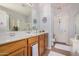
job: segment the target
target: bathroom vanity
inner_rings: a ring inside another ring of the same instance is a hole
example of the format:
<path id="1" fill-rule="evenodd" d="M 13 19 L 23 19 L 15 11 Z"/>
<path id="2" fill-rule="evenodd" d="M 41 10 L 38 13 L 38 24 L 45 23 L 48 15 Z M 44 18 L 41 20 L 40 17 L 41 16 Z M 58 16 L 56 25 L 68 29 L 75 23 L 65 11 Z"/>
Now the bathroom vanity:
<path id="1" fill-rule="evenodd" d="M 19 3 L 21 4 L 8 4 L 9 5 L 5 4 L 0 4 L 2 7 L 0 7 L 0 16 L 1 14 L 0 19 L 0 56 L 30 56 L 39 55 L 39 56 L 43 55 L 43 54 L 47 48 L 48 46 L 48 40 L 47 42 L 48 38 L 48 34 L 47 33 L 42 31 L 43 30 L 38 28 L 40 28 L 40 24 L 38 20 L 37 22 L 37 19 L 34 19 L 38 16 L 35 16 L 39 13 L 36 14 L 37 10 L 36 11 L 34 7 L 31 7 L 27 4 L 23 4 Z M 16 5 L 16 8 L 12 8 L 14 7 L 13 6 L 15 7 Z M 20 8 L 18 9 L 17 9 L 18 6 Z M 35 50 L 37 53 L 34 53 Z M 26 6 L 28 7 L 23 7 Z M 11 7 L 7 7 L 9 6 Z M 33 22 L 32 20 L 33 18 Z M 39 29 L 39 33 L 38 31 Z"/>
<path id="2" fill-rule="evenodd" d="M 32 47 L 33 45 L 38 44 L 38 50 L 37 51 L 38 51 L 38 54 L 40 56 L 43 55 L 47 48 L 47 42 L 48 42 L 47 40 L 48 40 L 48 34 L 46 33 L 27 34 L 25 35 L 25 33 L 19 33 L 19 34 L 16 34 L 16 36 L 10 37 L 10 36 L 8 37 L 7 36 L 6 37 L 4 36 L 0 38 L 0 40 L 3 40 L 3 41 L 0 41 L 0 56 L 32 56 L 33 52 L 32 52 L 33 50 L 32 50 Z M 19 35 L 22 34 L 22 35 Z M 23 35 L 24 34 L 24 35 Z"/>

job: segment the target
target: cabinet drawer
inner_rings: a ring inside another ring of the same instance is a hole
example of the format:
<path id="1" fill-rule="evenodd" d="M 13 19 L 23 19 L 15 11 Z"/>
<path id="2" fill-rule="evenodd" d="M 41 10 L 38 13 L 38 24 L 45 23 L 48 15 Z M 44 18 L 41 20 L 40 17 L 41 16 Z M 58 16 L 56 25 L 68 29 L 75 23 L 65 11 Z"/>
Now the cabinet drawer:
<path id="1" fill-rule="evenodd" d="M 28 39 L 28 44 L 33 44 L 33 43 L 38 41 L 38 37 L 36 36 L 34 37 L 32 37 Z"/>
<path id="2" fill-rule="evenodd" d="M 6 55 L 10 53 L 12 53 L 17 50 L 24 47 L 26 43 L 25 44 L 25 40 L 22 40 L 18 41 L 7 44 L 0 46 L 0 56 L 1 54 Z"/>

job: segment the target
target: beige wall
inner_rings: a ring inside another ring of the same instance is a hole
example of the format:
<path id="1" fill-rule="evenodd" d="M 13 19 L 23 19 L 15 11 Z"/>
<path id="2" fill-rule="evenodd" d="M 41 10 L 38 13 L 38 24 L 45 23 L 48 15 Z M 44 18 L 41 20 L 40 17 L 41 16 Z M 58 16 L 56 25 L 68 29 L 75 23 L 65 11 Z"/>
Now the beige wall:
<path id="1" fill-rule="evenodd" d="M 32 18 L 32 22 L 33 20 L 33 19 L 37 19 L 37 24 L 32 24 L 35 25 L 36 25 L 39 31 L 40 29 L 42 31 L 43 29 L 46 33 L 47 31 L 49 35 L 48 38 L 48 47 L 50 50 L 51 46 L 52 35 L 53 37 L 52 32 L 51 22 L 52 24 L 51 20 L 52 22 L 51 11 L 51 4 L 49 3 L 40 3 L 36 4 L 33 4 L 33 8 L 32 12 L 33 10 L 32 15 L 33 15 Z M 44 18 L 42 17 L 47 17 L 47 22 L 45 23 L 43 23 L 42 19 Z"/>

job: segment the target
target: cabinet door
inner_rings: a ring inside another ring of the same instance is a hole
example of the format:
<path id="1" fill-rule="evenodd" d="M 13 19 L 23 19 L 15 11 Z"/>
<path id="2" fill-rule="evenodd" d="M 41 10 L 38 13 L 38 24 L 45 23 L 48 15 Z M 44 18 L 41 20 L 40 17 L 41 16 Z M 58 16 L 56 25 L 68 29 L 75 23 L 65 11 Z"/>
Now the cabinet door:
<path id="1" fill-rule="evenodd" d="M 32 45 L 36 44 L 37 42 L 38 44 L 38 37 L 36 36 L 34 37 L 32 37 L 28 39 L 28 56 L 32 56 Z"/>
<path id="2" fill-rule="evenodd" d="M 44 53 L 45 47 L 44 36 L 45 35 L 40 35 L 39 38 L 39 55 L 42 55 Z"/>
<path id="3" fill-rule="evenodd" d="M 24 48 L 23 48 L 19 50 L 18 50 L 15 52 L 14 52 L 8 56 L 24 56 Z"/>
<path id="4" fill-rule="evenodd" d="M 46 33 L 44 37 L 45 39 L 45 51 L 47 49 L 48 45 L 48 34 Z"/>
<path id="5" fill-rule="evenodd" d="M 25 40 L 18 40 L 20 41 L 16 41 L 2 45 L 0 45 L 0 53 L 4 53 L 2 54 L 0 54 L 1 55 L 5 55 L 6 56 L 12 53 L 21 49 L 25 47 L 26 43 L 25 44 Z"/>
<path id="6" fill-rule="evenodd" d="M 39 55 L 42 55 L 44 52 L 44 40 L 40 40 L 39 45 Z"/>
<path id="7" fill-rule="evenodd" d="M 26 57 L 28 53 L 27 51 L 28 47 L 27 46 L 27 40 L 26 38 L 25 43 L 24 54 Z"/>

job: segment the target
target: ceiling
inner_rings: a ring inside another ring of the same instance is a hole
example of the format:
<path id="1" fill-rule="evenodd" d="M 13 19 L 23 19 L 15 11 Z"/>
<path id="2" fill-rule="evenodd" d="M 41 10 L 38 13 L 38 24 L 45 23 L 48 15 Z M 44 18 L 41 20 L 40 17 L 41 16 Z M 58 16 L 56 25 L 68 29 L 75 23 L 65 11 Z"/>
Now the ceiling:
<path id="1" fill-rule="evenodd" d="M 32 10 L 32 5 L 31 4 L 23 3 L 0 3 L 0 5 L 7 8 L 20 13 L 27 16 L 31 14 Z"/>

